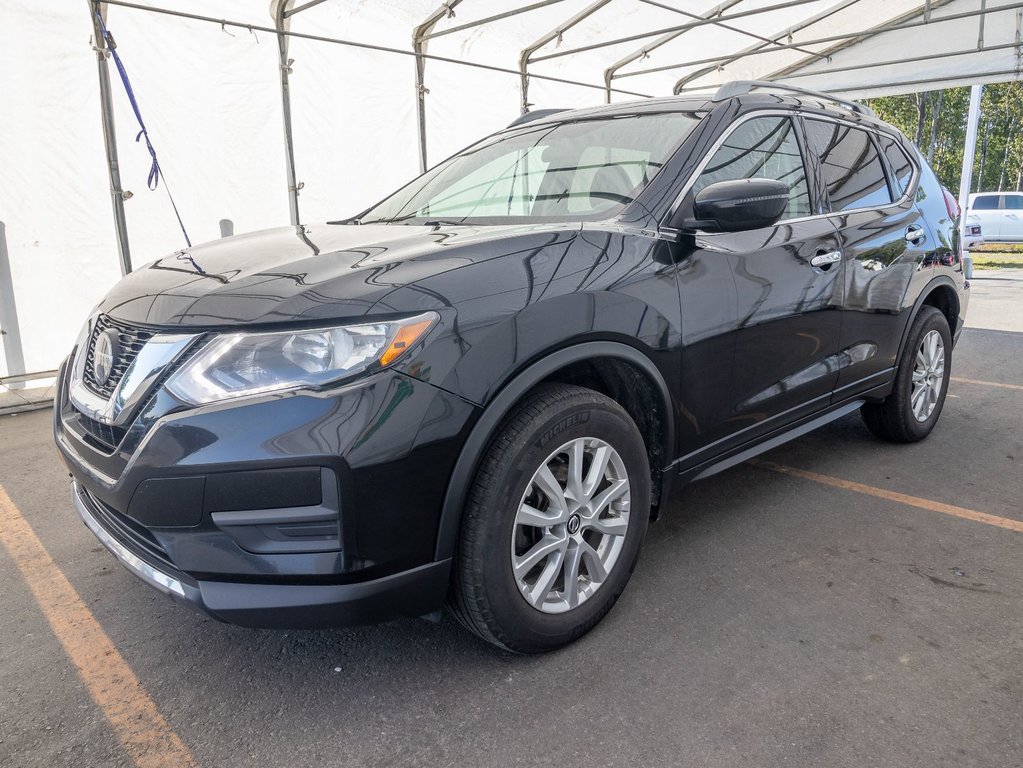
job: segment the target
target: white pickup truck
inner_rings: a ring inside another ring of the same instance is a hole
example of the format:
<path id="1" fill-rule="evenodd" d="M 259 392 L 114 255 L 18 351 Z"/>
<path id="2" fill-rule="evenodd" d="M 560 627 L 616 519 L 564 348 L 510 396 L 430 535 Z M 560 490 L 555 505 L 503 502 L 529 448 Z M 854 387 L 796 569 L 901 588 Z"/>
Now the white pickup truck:
<path id="1" fill-rule="evenodd" d="M 1023 192 L 992 192 L 990 193 L 974 193 L 969 196 L 966 225 L 980 224 L 984 242 L 1023 242 Z"/>

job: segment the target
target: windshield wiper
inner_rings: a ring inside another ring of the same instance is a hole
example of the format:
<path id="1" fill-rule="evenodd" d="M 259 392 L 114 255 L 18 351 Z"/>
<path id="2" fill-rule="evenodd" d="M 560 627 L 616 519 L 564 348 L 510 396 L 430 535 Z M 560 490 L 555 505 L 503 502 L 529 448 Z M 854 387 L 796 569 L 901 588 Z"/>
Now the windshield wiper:
<path id="1" fill-rule="evenodd" d="M 436 228 L 443 226 L 453 226 L 462 224 L 462 221 L 444 220 L 437 219 L 439 220 L 427 220 L 421 223 L 426 226 L 432 226 Z M 412 222 L 406 222 L 406 226 L 412 224 Z"/>

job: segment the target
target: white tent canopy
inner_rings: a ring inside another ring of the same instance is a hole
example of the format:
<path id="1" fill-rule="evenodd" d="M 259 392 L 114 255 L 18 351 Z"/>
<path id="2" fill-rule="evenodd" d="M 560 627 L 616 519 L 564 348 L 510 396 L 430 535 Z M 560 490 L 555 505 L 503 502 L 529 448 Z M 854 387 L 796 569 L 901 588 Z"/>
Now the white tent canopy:
<path id="1" fill-rule="evenodd" d="M 335 219 L 358 212 L 419 172 L 421 130 L 430 164 L 506 124 L 528 105 L 566 107 L 706 90 L 732 79 L 773 79 L 851 96 L 890 94 L 1020 78 L 1022 2 L 999 0 L 618 0 L 439 0 L 295 1 L 284 7 L 293 139 L 294 169 L 301 222 Z M 106 20 L 133 85 L 164 174 L 159 190 L 145 188 L 151 160 L 143 144 L 134 144 L 137 124 L 115 69 L 109 66 L 122 188 L 133 193 L 124 205 L 132 262 L 137 266 L 185 245 L 163 185 L 169 183 L 193 243 L 217 238 L 220 219 L 231 219 L 236 233 L 288 223 L 289 196 L 275 4 L 234 0 L 142 0 L 108 4 Z M 8 334 L 20 332 L 22 359 L 12 361 L 10 334 L 0 364 L 0 375 L 52 369 L 67 351 L 89 310 L 120 275 L 103 136 L 90 1 L 37 4 L 28 0 L 0 0 L 5 136 L 0 145 L 0 219 L 6 228 L 6 259 L 0 243 L 0 283 L 9 262 L 14 303 L 0 291 L 0 324 Z"/>

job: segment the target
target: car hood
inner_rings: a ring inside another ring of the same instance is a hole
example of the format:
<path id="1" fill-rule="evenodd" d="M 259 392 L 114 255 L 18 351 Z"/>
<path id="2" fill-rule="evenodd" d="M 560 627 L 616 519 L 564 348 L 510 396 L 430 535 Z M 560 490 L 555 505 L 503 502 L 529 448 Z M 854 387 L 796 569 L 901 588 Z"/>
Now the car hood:
<path id="1" fill-rule="evenodd" d="M 570 240 L 581 229 L 579 223 L 559 224 L 489 226 L 321 225 L 277 228 L 231 237 L 182 250 L 141 267 L 121 280 L 98 305 L 98 310 L 125 321 L 145 325 L 215 328 L 262 323 L 283 323 L 354 318 L 397 310 L 379 303 L 388 293 L 422 279 L 529 248 L 547 246 Z"/>

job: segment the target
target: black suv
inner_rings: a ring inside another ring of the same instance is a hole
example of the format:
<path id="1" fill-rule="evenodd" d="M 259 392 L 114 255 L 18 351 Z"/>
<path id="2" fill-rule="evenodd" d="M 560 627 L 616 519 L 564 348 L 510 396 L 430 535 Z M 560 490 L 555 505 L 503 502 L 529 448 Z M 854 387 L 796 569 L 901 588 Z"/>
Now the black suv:
<path id="1" fill-rule="evenodd" d="M 532 653 L 563 645 L 595 626 L 620 595 L 636 563 L 648 523 L 666 501 L 670 484 L 705 477 L 858 409 L 877 436 L 902 443 L 925 438 L 940 415 L 967 300 L 953 204 L 911 143 L 861 105 L 774 84 L 735 83 L 710 98 L 668 98 L 582 110 L 530 114 L 454 156 L 354 219 L 234 236 L 164 257 L 127 276 L 99 304 L 60 373 L 54 437 L 71 473 L 73 502 L 86 524 L 119 560 L 149 584 L 222 620 L 250 626 L 320 627 L 381 620 L 400 615 L 437 617 L 445 602 L 469 629 L 505 648 Z"/>

